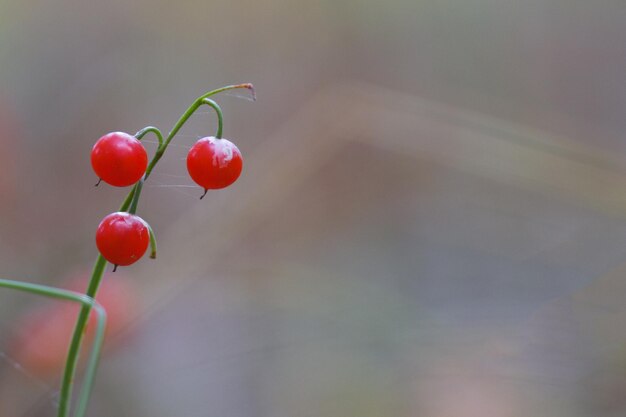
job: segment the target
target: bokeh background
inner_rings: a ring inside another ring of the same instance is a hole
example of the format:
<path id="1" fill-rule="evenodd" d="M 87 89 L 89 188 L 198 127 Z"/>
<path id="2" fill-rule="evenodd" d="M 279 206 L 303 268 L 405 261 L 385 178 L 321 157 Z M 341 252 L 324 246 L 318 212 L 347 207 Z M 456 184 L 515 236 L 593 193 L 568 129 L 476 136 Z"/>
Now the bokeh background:
<path id="1" fill-rule="evenodd" d="M 199 201 L 200 191 L 185 174 L 184 155 L 197 138 L 214 134 L 215 116 L 203 109 L 181 132 L 145 187 L 138 213 L 156 229 L 160 252 L 157 261 L 145 259 L 106 278 L 115 284 L 110 308 L 123 324 L 111 330 L 90 409 L 90 416 L 411 417 L 626 416 L 626 205 L 626 5 L 618 1 L 541 0 L 519 1 L 470 0 L 210 1 L 33 1 L 0 0 L 0 273 L 2 277 L 75 288 L 95 257 L 94 230 L 101 218 L 118 207 L 126 191 L 106 186 L 95 188 L 88 154 L 97 137 L 115 129 L 132 133 L 151 123 L 166 132 L 197 95 L 225 84 L 253 81 L 259 94 L 255 103 L 233 94 L 220 97 L 225 113 L 225 136 L 237 143 L 245 158 L 244 175 L 235 185 Z M 28 357 L 31 349 L 50 353 L 67 339 L 66 320 L 53 320 L 60 303 L 4 291 L 0 292 L 0 417 L 54 416 L 59 374 Z"/>

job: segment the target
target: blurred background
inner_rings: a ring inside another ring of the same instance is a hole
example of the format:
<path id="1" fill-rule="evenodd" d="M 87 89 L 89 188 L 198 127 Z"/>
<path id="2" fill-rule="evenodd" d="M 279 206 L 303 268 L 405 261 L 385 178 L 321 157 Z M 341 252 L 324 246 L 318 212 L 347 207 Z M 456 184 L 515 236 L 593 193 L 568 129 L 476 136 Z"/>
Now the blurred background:
<path id="1" fill-rule="evenodd" d="M 253 81 L 259 97 L 255 104 L 236 93 L 218 97 L 225 113 L 225 136 L 239 145 L 245 160 L 243 176 L 234 186 L 198 199 L 202 192 L 187 176 L 183 158 L 196 139 L 215 134 L 215 115 L 203 108 L 180 133 L 145 186 L 138 213 L 156 230 L 160 250 L 157 261 L 145 259 L 106 277 L 101 300 L 111 315 L 108 337 L 89 416 L 409 417 L 626 416 L 626 95 L 626 5 L 618 1 L 541 0 L 519 1 L 469 0 L 213 1 L 0 1 L 0 273 L 1 277 L 80 289 L 96 254 L 94 231 L 101 218 L 118 208 L 127 190 L 92 186 L 96 181 L 88 160 L 94 141 L 111 130 L 134 132 L 149 124 L 167 131 L 196 96 L 221 85 Z M 62 304 L 4 290 L 0 292 L 0 417 L 54 416 L 58 396 L 59 368 L 75 310 Z M 148 152 L 154 152 L 154 138 L 146 137 Z"/>

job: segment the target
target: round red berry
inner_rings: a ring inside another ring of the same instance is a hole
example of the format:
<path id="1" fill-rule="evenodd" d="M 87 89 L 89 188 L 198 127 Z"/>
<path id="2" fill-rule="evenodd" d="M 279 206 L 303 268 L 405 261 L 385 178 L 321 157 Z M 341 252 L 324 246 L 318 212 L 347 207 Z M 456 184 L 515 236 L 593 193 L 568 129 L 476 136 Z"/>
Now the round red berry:
<path id="1" fill-rule="evenodd" d="M 94 145 L 91 154 L 91 161 L 93 169 L 98 177 L 107 183 L 114 186 L 123 187 L 134 184 L 141 179 L 146 170 L 148 162 L 147 152 L 139 140 L 129 134 L 121 132 L 112 132 L 101 137 Z"/>
<path id="2" fill-rule="evenodd" d="M 213 137 L 206 137 L 197 141 L 190 150 L 187 157 L 187 165 L 188 171 L 191 177 L 195 182 L 206 190 L 211 189 L 219 189 L 227 187 L 237 180 L 241 173 L 243 162 L 241 154 L 239 150 L 233 143 L 226 139 L 220 139 Z"/>
<path id="3" fill-rule="evenodd" d="M 142 257 L 146 251 L 149 244 L 149 228 L 147 223 L 138 216 L 124 212 L 116 212 L 108 215 L 103 219 L 97 229 L 96 236 L 96 244 L 103 257 L 112 264 L 124 266 L 132 264 Z"/>

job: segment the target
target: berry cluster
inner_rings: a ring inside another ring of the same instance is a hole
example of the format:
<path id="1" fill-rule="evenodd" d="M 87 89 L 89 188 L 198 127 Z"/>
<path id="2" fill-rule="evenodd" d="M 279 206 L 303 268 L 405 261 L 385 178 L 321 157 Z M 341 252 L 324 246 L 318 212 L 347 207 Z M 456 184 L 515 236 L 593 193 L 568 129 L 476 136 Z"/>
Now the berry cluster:
<path id="1" fill-rule="evenodd" d="M 94 171 L 99 178 L 97 185 L 102 181 L 115 187 L 125 187 L 137 184 L 145 178 L 148 165 L 148 158 L 146 150 L 137 137 L 123 132 L 111 132 L 101 137 L 94 145 L 91 154 L 91 163 Z M 221 138 L 222 122 L 221 111 L 215 102 L 209 103 L 218 113 L 220 123 L 217 137 L 206 137 L 198 140 L 189 151 L 186 162 L 188 172 L 192 179 L 205 190 L 201 200 L 209 190 L 220 189 L 227 187 L 236 181 L 241 174 L 243 163 L 241 152 L 231 141 Z M 152 233 L 149 224 L 132 212 L 115 212 L 108 215 L 101 221 L 96 233 L 96 243 L 99 251 L 106 260 L 115 265 L 127 266 L 134 263 L 144 255 L 149 245 Z M 136 199 L 140 190 L 135 190 Z"/>
<path id="2" fill-rule="evenodd" d="M 91 153 L 91 163 L 94 171 L 100 180 L 117 187 L 125 187 L 135 184 L 144 176 L 148 163 L 147 152 L 139 140 L 135 137 L 123 132 L 111 132 L 101 137 L 95 144 Z M 192 179 L 205 190 L 225 188 L 235 182 L 241 173 L 243 162 L 241 154 L 236 145 L 226 139 L 213 137 L 206 137 L 198 140 L 190 150 L 187 156 L 187 169 Z"/>

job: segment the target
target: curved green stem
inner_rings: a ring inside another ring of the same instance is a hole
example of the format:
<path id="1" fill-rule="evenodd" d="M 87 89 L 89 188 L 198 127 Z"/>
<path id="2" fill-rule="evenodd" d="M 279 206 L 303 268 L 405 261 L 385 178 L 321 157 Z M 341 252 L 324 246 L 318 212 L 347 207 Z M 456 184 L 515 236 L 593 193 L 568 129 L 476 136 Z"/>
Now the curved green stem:
<path id="1" fill-rule="evenodd" d="M 217 115 L 218 119 L 218 126 L 215 138 L 219 139 L 223 138 L 222 137 L 223 127 L 223 114 L 221 109 L 219 105 L 214 101 L 208 98 L 204 98 L 200 103 L 208 105 L 214 109 Z"/>
<path id="2" fill-rule="evenodd" d="M 78 355 L 91 306 L 83 305 L 78 317 L 68 352 L 61 388 L 58 417 L 68 417 L 69 413 L 73 381 L 78 361 Z M 249 83 L 230 85 L 206 93 L 196 99 L 186 110 L 163 141 L 159 130 L 150 126 L 139 131 L 137 135 L 144 135 L 149 132 L 154 133 L 159 140 L 159 147 L 148 165 L 143 181 L 149 177 L 154 167 L 162 157 L 170 142 L 186 122 L 202 104 L 209 104 L 202 101 L 209 97 L 222 92 L 235 89 L 246 89 L 250 90 L 254 99 L 256 99 L 253 85 Z M 86 294 L 94 299 L 100 284 L 107 261 L 99 254 L 94 264 L 92 275 Z M 127 195 L 119 210 L 120 211 L 127 211 L 135 201 L 135 210 L 139 195 L 135 200 L 135 193 L 139 194 L 138 183 Z M 153 243 L 152 249 L 156 250 L 156 243 L 153 232 L 149 234 Z"/>
<path id="3" fill-rule="evenodd" d="M 163 136 L 161 132 L 158 128 L 152 126 L 148 126 L 138 131 L 134 136 L 139 140 L 140 140 L 148 133 L 152 132 L 157 138 L 159 145 L 159 147 L 163 146 L 163 142 L 164 142 Z"/>
<path id="4" fill-rule="evenodd" d="M 91 297 L 75 292 L 42 285 L 21 282 L 12 280 L 0 279 L 0 287 L 22 291 L 38 295 L 80 303 L 85 308 L 92 309 L 96 312 L 97 320 L 96 334 L 94 339 L 94 343 L 89 357 L 84 379 L 83 387 L 80 394 L 75 417 L 82 417 L 85 413 L 89 397 L 91 393 L 103 342 L 106 323 L 106 313 L 100 304 Z"/>
<path id="5" fill-rule="evenodd" d="M 148 224 L 150 247 L 151 249 L 149 257 L 152 259 L 155 259 L 157 255 L 157 245 L 155 235 L 153 230 L 149 224 Z"/>

